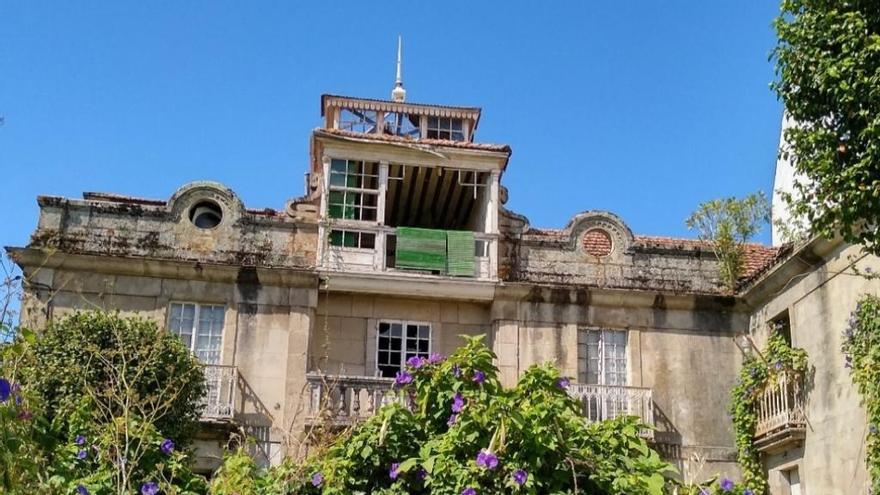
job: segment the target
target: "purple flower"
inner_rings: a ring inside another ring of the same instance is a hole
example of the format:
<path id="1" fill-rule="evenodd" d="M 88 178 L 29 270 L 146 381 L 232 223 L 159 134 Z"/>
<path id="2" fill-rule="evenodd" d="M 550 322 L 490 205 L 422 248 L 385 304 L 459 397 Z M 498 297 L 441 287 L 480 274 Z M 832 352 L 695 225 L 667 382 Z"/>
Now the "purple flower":
<path id="1" fill-rule="evenodd" d="M 397 371 L 395 378 L 395 385 L 402 386 L 411 383 L 413 379 L 412 375 L 404 371 Z"/>
<path id="2" fill-rule="evenodd" d="M 570 383 L 570 379 L 566 377 L 560 377 L 557 381 L 556 386 L 561 389 L 566 389 L 569 387 Z"/>
<path id="3" fill-rule="evenodd" d="M 457 419 L 457 415 L 453 413 L 453 414 L 450 415 L 447 422 L 447 426 L 451 427 L 455 424 Z"/>
<path id="4" fill-rule="evenodd" d="M 311 480 L 311 484 L 315 487 L 319 487 L 323 484 L 324 480 L 324 479 L 323 475 L 319 472 L 317 472 L 312 475 Z"/>
<path id="5" fill-rule="evenodd" d="M 871 275 L 873 273 L 873 269 L 870 267 L 866 267 L 864 270 L 865 273 L 869 275 Z"/>
<path id="6" fill-rule="evenodd" d="M 175 446 L 174 442 L 170 438 L 166 438 L 160 445 L 160 449 L 164 454 L 169 455 L 174 451 Z"/>
<path id="7" fill-rule="evenodd" d="M 413 356 L 406 360 L 407 365 L 415 369 L 418 369 L 423 366 L 427 362 L 425 358 L 420 356 Z"/>
<path id="8" fill-rule="evenodd" d="M 872 424 L 870 424 L 869 427 L 869 432 L 872 434 L 876 434 L 878 433 L 878 429 L 876 425 Z"/>
<path id="9" fill-rule="evenodd" d="M 435 352 L 430 354 L 427 360 L 428 365 L 429 364 L 437 364 L 443 361 L 444 357 L 440 354 Z"/>
<path id="10" fill-rule="evenodd" d="M 80 484 L 76 487 L 77 494 L 80 495 L 90 495 L 90 493 L 86 487 Z"/>
<path id="11" fill-rule="evenodd" d="M 390 468 L 389 472 L 389 476 L 392 480 L 396 480 L 397 479 L 399 474 L 398 470 L 399 466 L 399 463 L 393 463 Z"/>
<path id="12" fill-rule="evenodd" d="M 0 378 L 0 402 L 6 402 L 10 396 L 11 390 L 11 385 L 9 381 L 4 378 Z"/>
<path id="13" fill-rule="evenodd" d="M 459 413 L 462 409 L 465 403 L 465 402 L 461 394 L 457 392 L 453 398 L 453 403 L 450 410 L 454 413 Z"/>
<path id="14" fill-rule="evenodd" d="M 86 458 L 87 456 L 87 451 L 85 450 L 79 450 L 76 455 L 76 457 L 78 460 L 82 460 Z"/>
<path id="15" fill-rule="evenodd" d="M 428 472 L 424 468 L 420 468 L 418 472 L 418 475 L 419 479 L 424 480 L 426 480 L 428 476 Z"/>
<path id="16" fill-rule="evenodd" d="M 459 365 L 454 365 L 452 371 L 453 371 L 453 375 L 457 378 L 460 378 L 461 374 L 461 369 Z"/>
<path id="17" fill-rule="evenodd" d="M 85 444 L 86 442 L 86 438 L 82 435 L 78 435 L 75 439 L 74 444 L 75 442 L 75 445 L 81 446 Z"/>
<path id="18" fill-rule="evenodd" d="M 478 370 L 474 372 L 473 381 L 479 384 L 482 384 L 485 380 L 485 373 L 479 370 Z"/>
<path id="19" fill-rule="evenodd" d="M 479 453 L 476 459 L 476 463 L 478 467 L 482 467 L 490 470 L 494 470 L 498 465 L 498 458 L 490 451 L 486 449 L 482 449 Z"/>
<path id="20" fill-rule="evenodd" d="M 154 482 L 147 482 L 141 485 L 141 495 L 157 495 L 159 491 L 158 485 Z"/>
<path id="21" fill-rule="evenodd" d="M 471 487 L 467 487 L 462 491 L 460 495 L 477 495 L 477 491 L 473 488 Z"/>
<path id="22" fill-rule="evenodd" d="M 521 486 L 525 484 L 527 480 L 528 476 L 527 472 L 521 469 L 517 469 L 513 474 L 513 478 L 516 483 Z"/>
<path id="23" fill-rule="evenodd" d="M 723 478 L 720 483 L 720 488 L 725 492 L 730 492 L 734 487 L 734 483 L 731 479 L 727 478 Z"/>
<path id="24" fill-rule="evenodd" d="M 776 361 L 774 365 L 775 369 L 777 370 L 781 370 L 783 367 L 783 365 L 781 361 Z"/>
<path id="25" fill-rule="evenodd" d="M 743 495 L 754 495 L 754 493 L 750 488 L 749 490 L 748 488 L 743 491 Z"/>
<path id="26" fill-rule="evenodd" d="M 700 493 L 700 495 L 711 495 L 709 491 L 707 489 L 703 488 L 701 488 Z"/>

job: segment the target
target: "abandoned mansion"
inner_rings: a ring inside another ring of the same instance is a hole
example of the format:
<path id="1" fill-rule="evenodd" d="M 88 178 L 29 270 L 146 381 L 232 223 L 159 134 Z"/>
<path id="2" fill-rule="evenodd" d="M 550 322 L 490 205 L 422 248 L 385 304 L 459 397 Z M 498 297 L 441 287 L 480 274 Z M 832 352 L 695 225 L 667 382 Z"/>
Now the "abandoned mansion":
<path id="1" fill-rule="evenodd" d="M 205 364 L 209 387 L 203 414 L 204 429 L 197 442 L 199 470 L 214 468 L 229 432 L 241 429 L 256 438 L 252 453 L 266 464 L 299 452 L 303 432 L 323 421 L 346 426 L 369 416 L 392 397 L 393 377 L 409 357 L 452 353 L 464 335 L 482 335 L 496 355 L 502 381 L 510 386 L 532 363 L 554 362 L 572 381 L 569 392 L 581 402 L 586 419 L 596 421 L 622 414 L 636 415 L 653 428 L 644 432 L 653 445 L 688 477 L 739 476 L 729 402 L 744 354 L 763 347 L 771 325 L 783 325 L 791 343 L 808 351 L 816 375 L 809 389 L 782 381 L 765 390 L 754 438 L 775 494 L 864 493 L 868 482 L 864 454 L 865 414 L 840 353 L 841 331 L 860 294 L 880 291 L 878 282 L 847 274 L 852 267 L 880 269 L 879 261 L 840 241 L 816 238 L 791 245 L 747 245 L 746 269 L 733 292 L 722 283 L 717 260 L 709 244 L 695 240 L 637 235 L 614 213 L 592 210 L 576 213 L 562 229 L 539 229 L 505 206 L 509 192 L 502 183 L 512 150 L 508 145 L 478 142 L 480 108 L 409 103 L 399 79 L 389 101 L 324 94 L 319 102 L 323 125 L 313 131 L 304 193 L 277 209 L 247 208 L 232 189 L 214 182 L 186 183 L 165 200 L 89 192 L 79 199 L 40 195 L 38 224 L 27 246 L 6 248 L 27 277 L 22 324 L 36 327 L 75 310 L 99 307 L 149 317 L 180 337 Z M 784 188 L 791 175 L 785 162 L 778 164 L 776 188 Z"/>

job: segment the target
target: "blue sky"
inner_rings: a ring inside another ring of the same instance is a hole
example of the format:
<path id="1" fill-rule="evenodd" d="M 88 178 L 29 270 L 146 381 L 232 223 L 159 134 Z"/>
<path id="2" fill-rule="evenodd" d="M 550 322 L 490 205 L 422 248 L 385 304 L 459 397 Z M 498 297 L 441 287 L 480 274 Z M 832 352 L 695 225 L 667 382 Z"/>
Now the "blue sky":
<path id="1" fill-rule="evenodd" d="M 396 35 L 404 37 L 404 79 L 409 101 L 482 106 L 478 141 L 510 143 L 514 152 L 503 181 L 510 191 L 508 207 L 529 217 L 534 226 L 561 227 L 578 211 L 602 208 L 619 214 L 637 234 L 692 236 L 683 221 L 699 202 L 718 197 L 771 189 L 782 107 L 768 87 L 775 74 L 767 56 L 775 43 L 771 23 L 779 4 L 773 1 L 555 2 L 234 2 L 218 1 L 0 2 L 0 128 L 0 245 L 23 245 L 37 222 L 37 194 L 79 197 L 83 191 L 103 191 L 165 199 L 180 185 L 198 179 L 217 180 L 233 188 L 249 207 L 282 207 L 286 199 L 301 194 L 310 130 L 319 124 L 319 96 L 324 92 L 387 99 L 393 83 Z M 769 228 L 759 240 L 769 241 Z"/>

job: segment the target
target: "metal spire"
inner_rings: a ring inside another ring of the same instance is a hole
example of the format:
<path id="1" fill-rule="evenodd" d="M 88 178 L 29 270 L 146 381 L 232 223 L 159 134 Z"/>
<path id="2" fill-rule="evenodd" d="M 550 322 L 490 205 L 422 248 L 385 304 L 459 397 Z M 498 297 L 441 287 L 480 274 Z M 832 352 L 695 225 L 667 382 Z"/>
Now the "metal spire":
<path id="1" fill-rule="evenodd" d="M 395 85 L 391 93 L 392 101 L 405 102 L 406 92 L 403 87 L 401 66 L 402 52 L 402 37 L 398 35 L 397 63 L 396 68 L 396 76 Z"/>

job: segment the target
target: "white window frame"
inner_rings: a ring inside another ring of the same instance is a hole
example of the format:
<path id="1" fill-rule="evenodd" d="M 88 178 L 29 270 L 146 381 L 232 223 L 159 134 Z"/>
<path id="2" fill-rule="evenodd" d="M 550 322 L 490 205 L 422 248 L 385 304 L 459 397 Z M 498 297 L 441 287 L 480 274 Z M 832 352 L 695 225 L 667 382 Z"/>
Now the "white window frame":
<path id="1" fill-rule="evenodd" d="M 421 117 L 417 114 L 410 114 L 403 112 L 386 112 L 383 116 L 383 133 L 398 136 L 416 138 L 420 138 L 422 133 L 421 122 Z M 394 118 L 401 115 L 402 122 L 399 127 L 394 119 Z M 411 118 L 416 117 L 419 124 L 412 124 Z"/>
<path id="2" fill-rule="evenodd" d="M 166 330 L 170 332 L 179 338 L 180 334 L 172 328 L 171 322 L 172 318 L 172 307 L 179 304 L 183 309 L 186 305 L 190 305 L 194 306 L 193 325 L 189 347 L 190 352 L 194 355 L 198 357 L 196 346 L 198 341 L 198 325 L 202 308 L 209 307 L 222 309 L 223 319 L 220 329 L 220 340 L 216 363 L 208 363 L 204 361 L 205 364 L 218 365 L 222 363 L 226 323 L 226 316 L 227 308 L 225 304 L 205 303 L 190 301 L 170 301 L 167 307 Z"/>
<path id="3" fill-rule="evenodd" d="M 580 328 L 578 338 L 578 381 L 586 384 L 612 386 L 628 386 L 630 367 L 628 352 L 629 342 L 628 330 L 608 328 Z M 614 335 L 622 337 L 623 355 L 623 383 L 609 383 L 609 376 L 606 349 L 606 345 L 619 345 L 614 342 L 609 342 L 605 335 Z M 590 344 L 589 337 L 590 333 L 599 335 L 597 346 L 598 363 L 595 384 L 588 381 L 590 358 L 589 348 Z"/>
<path id="4" fill-rule="evenodd" d="M 334 157 L 330 159 L 327 181 L 329 188 L 326 199 L 327 205 L 327 218 L 342 221 L 359 221 L 377 223 L 379 219 L 379 196 L 380 190 L 379 163 L 366 160 Z M 343 216 L 345 207 L 354 208 L 357 213 L 355 218 L 331 217 L 331 211 L 336 206 L 343 208 Z M 333 176 L 342 176 L 346 185 L 348 182 L 347 177 L 352 176 L 358 177 L 361 187 L 333 184 Z M 357 163 L 363 172 L 351 174 L 347 171 L 351 162 Z M 355 194 L 359 195 L 359 202 L 346 205 L 345 197 Z M 333 170 L 334 162 L 343 162 L 345 166 L 345 172 L 338 172 Z M 342 203 L 332 202 L 333 193 L 339 193 L 343 195 Z M 363 187 L 369 178 L 375 178 L 376 188 Z M 367 164 L 375 164 L 376 170 L 375 174 L 366 173 Z M 375 205 L 367 205 L 364 199 L 368 196 L 375 197 Z M 375 219 L 364 219 L 364 212 L 369 210 L 374 213 Z"/>
<path id="5" fill-rule="evenodd" d="M 379 120 L 380 116 L 378 111 L 372 110 L 366 110 L 347 107 L 340 107 L 337 125 L 337 129 L 358 133 L 371 134 L 376 132 L 379 127 Z M 350 115 L 352 119 L 346 119 L 346 115 Z M 369 116 L 372 116 L 372 122 L 369 122 Z"/>
<path id="6" fill-rule="evenodd" d="M 466 141 L 465 123 L 465 119 L 453 117 L 442 117 L 428 116 L 426 128 L 426 138 L 432 130 L 438 135 L 435 137 L 428 137 L 428 139 L 436 139 L 456 141 Z M 453 128 L 453 121 L 460 121 L 460 129 L 457 130 Z M 436 126 L 432 126 L 432 121 L 436 122 Z M 455 135 L 460 133 L 460 137 Z M 448 137 L 443 137 L 443 135 L 448 135 Z"/>
<path id="7" fill-rule="evenodd" d="M 433 351 L 433 326 L 430 322 L 405 320 L 381 319 L 376 322 L 376 339 L 375 343 L 376 347 L 375 361 L 375 370 L 376 376 L 382 376 L 379 359 L 380 355 L 383 350 L 379 344 L 381 335 L 379 327 L 383 324 L 400 324 L 402 328 L 402 339 L 400 353 L 400 363 L 399 370 L 405 369 L 407 356 L 406 345 L 407 338 L 406 333 L 406 325 L 427 326 L 428 330 L 428 350 L 425 357 L 428 357 Z M 426 354 L 416 350 L 416 355 Z M 416 337 L 416 341 L 423 339 Z M 386 352 L 392 352 L 390 349 Z"/>
<path id="8" fill-rule="evenodd" d="M 350 229 L 336 228 L 332 228 L 328 237 L 328 244 L 332 249 L 345 251 L 368 252 L 374 252 L 376 248 L 376 238 L 378 237 L 378 233 Z M 345 246 L 344 238 L 349 235 L 357 235 L 357 246 Z M 362 247 L 364 234 L 373 236 L 373 247 Z M 332 243 L 332 237 L 334 232 L 340 232 L 343 237 L 343 243 L 339 245 Z"/>

